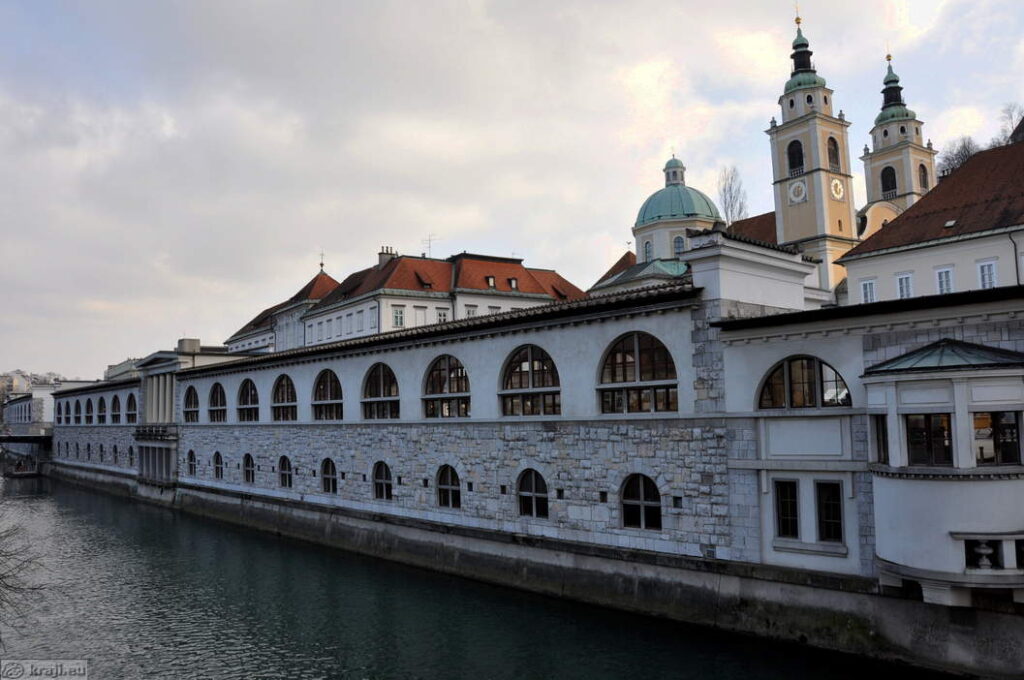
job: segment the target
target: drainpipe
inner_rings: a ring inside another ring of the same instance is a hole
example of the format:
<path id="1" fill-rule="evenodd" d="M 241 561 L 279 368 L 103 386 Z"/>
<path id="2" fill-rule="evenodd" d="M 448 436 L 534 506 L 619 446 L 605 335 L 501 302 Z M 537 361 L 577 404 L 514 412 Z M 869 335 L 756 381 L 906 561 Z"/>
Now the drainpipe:
<path id="1" fill-rule="evenodd" d="M 1017 244 L 1013 237 L 1013 233 L 1009 231 L 1008 236 L 1013 246 L 1014 268 L 1015 268 L 1016 280 L 1017 285 L 1020 286 L 1021 284 L 1020 259 L 1021 259 L 1017 251 Z"/>

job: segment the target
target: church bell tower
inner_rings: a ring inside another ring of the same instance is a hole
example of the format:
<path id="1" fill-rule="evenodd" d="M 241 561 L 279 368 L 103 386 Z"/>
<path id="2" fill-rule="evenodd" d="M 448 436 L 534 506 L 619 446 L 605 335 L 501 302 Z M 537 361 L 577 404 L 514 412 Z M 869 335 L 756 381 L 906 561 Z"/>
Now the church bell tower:
<path id="1" fill-rule="evenodd" d="M 793 70 L 778 101 L 781 109 L 781 124 L 773 118 L 768 131 L 772 153 L 777 241 L 781 244 L 797 245 L 808 255 L 820 260 L 820 287 L 832 291 L 845 276 L 845 269 L 832 263 L 858 243 L 852 199 L 852 181 L 847 130 L 850 124 L 842 112 L 833 116 L 833 91 L 827 87 L 825 79 L 818 75 L 811 59 L 812 53 L 797 16 L 797 34 L 792 46 Z"/>

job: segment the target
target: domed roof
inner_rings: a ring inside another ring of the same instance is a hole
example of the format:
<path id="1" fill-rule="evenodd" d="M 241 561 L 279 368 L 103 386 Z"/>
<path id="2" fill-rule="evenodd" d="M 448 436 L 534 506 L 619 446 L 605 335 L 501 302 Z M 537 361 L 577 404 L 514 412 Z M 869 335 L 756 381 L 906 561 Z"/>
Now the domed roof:
<path id="1" fill-rule="evenodd" d="M 916 120 L 916 113 L 902 104 L 890 106 L 883 109 L 876 117 L 874 122 L 875 126 L 888 122 L 900 120 Z"/>
<path id="2" fill-rule="evenodd" d="M 682 162 L 674 156 L 666 162 L 665 169 L 680 168 L 685 168 Z"/>
<path id="3" fill-rule="evenodd" d="M 721 217 L 716 206 L 709 197 L 697 190 L 682 184 L 671 184 L 652 194 L 644 203 L 639 211 L 635 226 L 639 227 L 645 225 L 664 220 L 672 220 L 692 218 L 701 218 L 713 221 L 721 221 Z"/>
<path id="4" fill-rule="evenodd" d="M 798 24 L 797 35 L 792 44 L 793 49 L 798 49 L 805 48 L 809 47 L 809 42 L 803 34 L 801 29 Z"/>
<path id="5" fill-rule="evenodd" d="M 826 87 L 826 80 L 812 71 L 796 72 L 787 82 L 784 89 L 784 93 L 787 94 L 799 89 L 822 87 Z"/>

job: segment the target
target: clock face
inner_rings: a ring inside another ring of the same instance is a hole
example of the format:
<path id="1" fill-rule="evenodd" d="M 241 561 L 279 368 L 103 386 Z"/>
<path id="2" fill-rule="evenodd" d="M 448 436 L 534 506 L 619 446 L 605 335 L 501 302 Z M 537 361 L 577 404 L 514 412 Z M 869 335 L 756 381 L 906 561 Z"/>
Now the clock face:
<path id="1" fill-rule="evenodd" d="M 790 203 L 799 203 L 805 201 L 807 196 L 806 189 L 806 183 L 802 180 L 798 180 L 798 181 L 791 183 L 788 188 L 788 192 Z"/>
<path id="2" fill-rule="evenodd" d="M 842 181 L 838 179 L 833 179 L 831 182 L 831 192 L 833 197 L 837 200 L 842 200 L 844 193 L 844 187 Z"/>

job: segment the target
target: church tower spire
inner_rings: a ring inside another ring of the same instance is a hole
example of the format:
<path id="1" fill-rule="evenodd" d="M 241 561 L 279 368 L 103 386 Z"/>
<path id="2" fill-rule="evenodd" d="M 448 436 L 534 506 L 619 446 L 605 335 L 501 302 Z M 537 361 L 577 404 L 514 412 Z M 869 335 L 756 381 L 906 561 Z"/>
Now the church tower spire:
<path id="1" fill-rule="evenodd" d="M 861 159 L 864 163 L 868 203 L 861 211 L 858 230 L 862 238 L 868 236 L 909 207 L 933 186 L 935 181 L 934 159 L 937 153 L 929 141 L 925 144 L 923 134 L 923 121 L 919 120 L 916 113 L 905 105 L 900 78 L 893 69 L 891 54 L 886 54 L 887 69 L 883 79 L 882 106 L 871 131 L 872 145 L 870 150 L 866 145 Z"/>
<path id="2" fill-rule="evenodd" d="M 803 33 L 801 17 L 796 17 L 796 37 L 792 43 L 792 70 L 778 101 L 781 111 L 781 124 L 773 118 L 767 133 L 770 137 L 773 165 L 777 241 L 798 246 L 821 261 L 819 284 L 825 290 L 833 290 L 845 275 L 844 269 L 833 262 L 858 242 L 854 229 L 855 217 L 851 202 L 852 190 L 847 130 L 850 124 L 843 113 L 833 114 L 833 92 L 813 64 L 809 38 Z"/>

